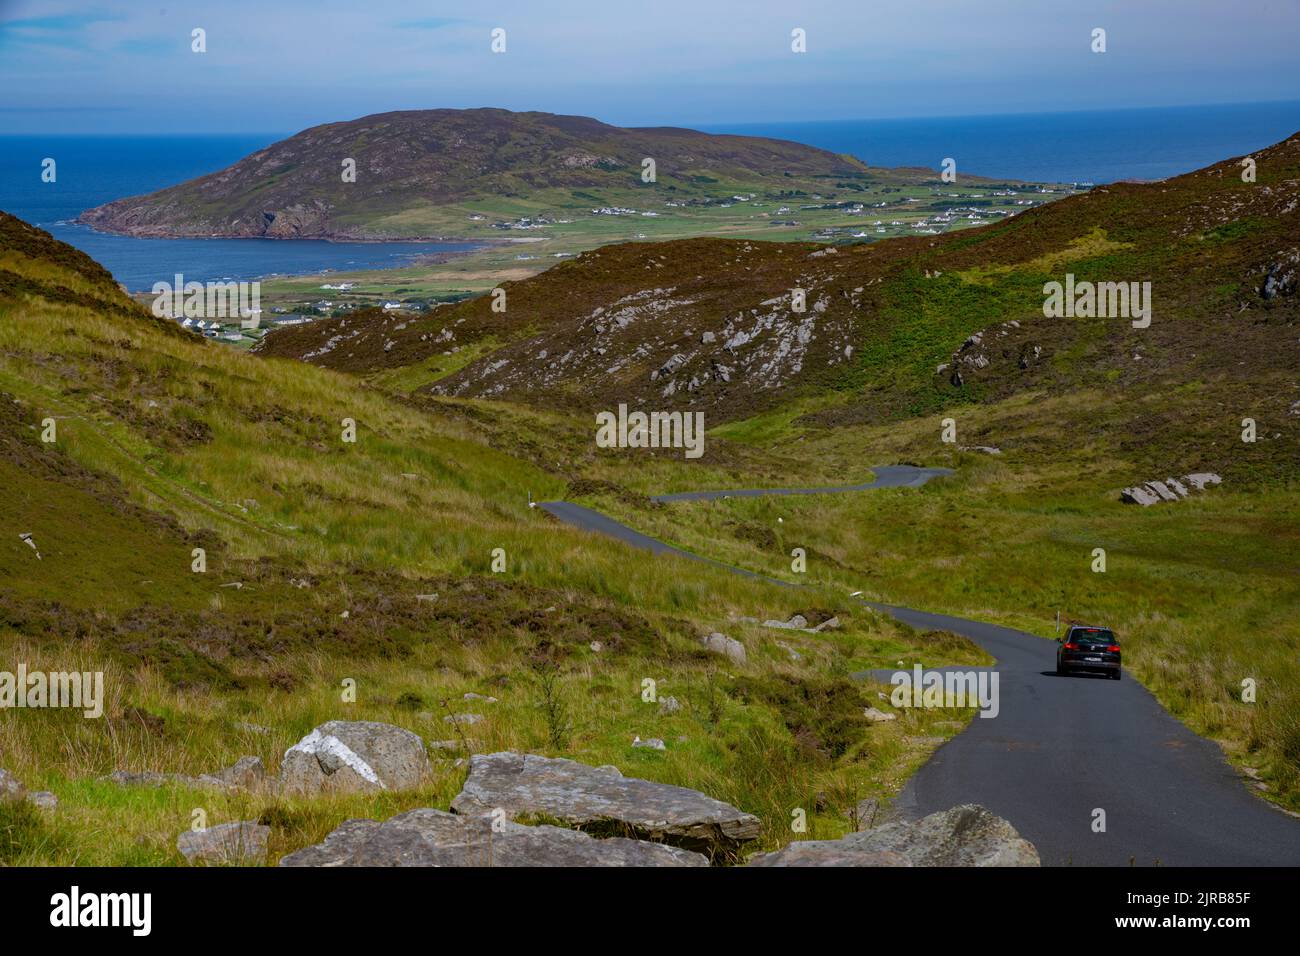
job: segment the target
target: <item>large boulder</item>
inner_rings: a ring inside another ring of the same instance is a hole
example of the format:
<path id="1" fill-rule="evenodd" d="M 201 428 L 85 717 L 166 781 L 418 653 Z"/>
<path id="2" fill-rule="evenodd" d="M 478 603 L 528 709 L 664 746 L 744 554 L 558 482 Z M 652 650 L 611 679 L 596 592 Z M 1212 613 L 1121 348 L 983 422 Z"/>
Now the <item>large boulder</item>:
<path id="1" fill-rule="evenodd" d="M 362 792 L 411 789 L 419 786 L 429 771 L 429 763 L 424 743 L 418 735 L 404 729 L 378 722 L 330 721 L 316 728 L 286 752 L 280 768 L 280 782 L 283 792 L 305 794 Z"/>
<path id="2" fill-rule="evenodd" d="M 392 866 L 484 867 L 567 866 L 708 866 L 708 858 L 696 853 L 651 842 L 622 838 L 597 839 L 583 832 L 547 825 L 527 826 L 494 816 L 461 816 L 434 809 L 414 809 L 381 822 L 355 819 L 344 822 L 320 843 L 284 857 L 279 865 L 293 867 Z"/>
<path id="3" fill-rule="evenodd" d="M 472 756 L 469 774 L 461 793 L 451 802 L 453 812 L 474 817 L 500 809 L 511 819 L 522 816 L 545 817 L 578 827 L 632 836 L 700 850 L 711 855 L 732 853 L 743 842 L 758 838 L 761 828 L 759 819 L 728 804 L 687 788 L 624 777 L 615 767 L 596 768 L 570 760 L 509 752 Z"/>
<path id="4" fill-rule="evenodd" d="M 776 852 L 757 855 L 749 864 L 753 866 L 781 867 L 794 866 L 942 866 L 967 867 L 1040 866 L 1038 853 L 1032 844 L 1022 838 L 1010 823 L 978 805 L 968 804 L 932 814 L 915 821 L 889 823 L 833 841 L 796 841 Z"/>
<path id="5" fill-rule="evenodd" d="M 177 838 L 177 849 L 189 862 L 212 865 L 257 865 L 265 862 L 270 828 L 252 821 L 242 821 L 217 825 L 198 831 L 186 831 Z"/>

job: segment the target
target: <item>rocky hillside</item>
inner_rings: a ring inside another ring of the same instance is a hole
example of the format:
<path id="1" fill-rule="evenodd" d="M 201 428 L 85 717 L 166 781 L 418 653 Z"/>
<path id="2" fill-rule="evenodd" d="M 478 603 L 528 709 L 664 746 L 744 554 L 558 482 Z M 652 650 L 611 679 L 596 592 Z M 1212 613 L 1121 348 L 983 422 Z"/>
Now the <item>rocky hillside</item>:
<path id="1" fill-rule="evenodd" d="M 500 398 L 586 414 L 624 402 L 660 409 L 704 409 L 714 422 L 743 418 L 801 396 L 817 398 L 825 424 L 877 421 L 1001 398 L 1025 390 L 1177 388 L 1189 382 L 1215 381 L 1270 420 L 1285 423 L 1297 420 L 1300 299 L 1300 135 L 1256 154 L 1257 181 L 1243 183 L 1237 159 L 1157 184 L 1116 184 L 1021 214 L 1005 222 L 957 234 L 836 247 L 707 239 L 603 247 L 525 281 L 506 285 L 506 312 L 493 312 L 489 296 L 419 317 L 357 316 L 268 336 L 264 350 L 359 373 L 445 360 L 443 374 L 425 388 L 447 396 Z M 1150 324 L 1143 329 L 1126 317 L 1046 317 L 1044 286 L 1075 281 L 1149 284 Z M 455 358 L 466 351 L 481 356 L 466 365 Z"/>
<path id="2" fill-rule="evenodd" d="M 213 236 L 295 238 L 414 238 L 432 236 L 409 219 L 422 211 L 479 197 L 525 197 L 544 190 L 595 191 L 579 198 L 598 205 L 609 191 L 641 187 L 643 159 L 655 159 L 657 185 L 683 199 L 702 194 L 708 186 L 733 182 L 768 183 L 775 189 L 788 188 L 792 179 L 863 177 L 867 171 L 859 161 L 795 143 L 763 138 L 709 134 L 678 128 L 623 129 L 584 117 L 496 109 L 442 110 L 390 112 L 311 128 L 252 154 L 225 170 L 145 196 L 122 199 L 85 212 L 81 221 L 103 230 L 141 236 Z M 355 182 L 343 181 L 343 162 L 355 160 Z"/>

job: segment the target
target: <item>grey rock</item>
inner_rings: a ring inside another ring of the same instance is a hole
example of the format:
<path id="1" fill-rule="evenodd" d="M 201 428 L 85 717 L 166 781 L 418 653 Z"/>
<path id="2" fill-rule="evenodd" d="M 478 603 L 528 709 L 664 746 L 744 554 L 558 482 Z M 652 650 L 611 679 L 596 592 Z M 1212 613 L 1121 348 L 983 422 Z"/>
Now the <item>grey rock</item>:
<path id="1" fill-rule="evenodd" d="M 28 802 L 41 809 L 51 811 L 57 809 L 59 804 L 57 796 L 53 793 L 49 791 L 39 791 L 29 793 L 26 798 Z"/>
<path id="2" fill-rule="evenodd" d="M 841 625 L 838 617 L 832 617 L 813 628 L 814 631 L 819 632 L 827 630 L 832 630 L 839 629 Z"/>
<path id="3" fill-rule="evenodd" d="M 1218 484 L 1222 481 L 1219 475 L 1212 473 L 1190 473 L 1178 478 L 1167 478 L 1163 481 L 1150 481 L 1138 486 L 1123 489 L 1121 493 L 1121 502 L 1134 503 L 1146 507 L 1163 502 L 1174 502 L 1187 498 L 1192 490 L 1199 492 L 1204 491 L 1210 484 Z"/>
<path id="4" fill-rule="evenodd" d="M 640 748 L 660 750 L 666 750 L 666 744 L 661 738 L 654 738 L 642 739 L 638 736 L 632 741 L 632 748 Z"/>
<path id="5" fill-rule="evenodd" d="M 218 825 L 199 831 L 186 831 L 177 838 L 177 849 L 189 862 L 213 865 L 257 865 L 265 862 L 270 828 L 252 821 L 243 821 Z"/>
<path id="6" fill-rule="evenodd" d="M 468 701 L 472 700 L 481 701 L 487 703 L 495 703 L 499 701 L 496 697 L 483 695 L 473 692 L 468 692 L 463 695 L 463 699 Z"/>
<path id="7" fill-rule="evenodd" d="M 265 784 L 268 776 L 266 769 L 261 759 L 255 756 L 244 756 L 231 766 L 213 774 L 203 775 L 198 779 L 200 783 L 206 783 L 228 789 L 255 790 Z"/>
<path id="8" fill-rule="evenodd" d="M 444 723 L 459 725 L 463 724 L 468 725 L 476 724 L 484 719 L 483 715 L 474 713 L 461 713 L 463 714 L 449 715 L 443 717 Z"/>
<path id="9" fill-rule="evenodd" d="M 855 833 L 834 841 L 797 841 L 774 853 L 760 854 L 751 861 L 752 866 L 938 866 L 971 867 L 1040 866 L 1040 859 L 1033 845 L 1021 837 L 1010 823 L 978 805 L 966 804 L 930 815 L 915 821 L 888 823 L 867 831 Z"/>
<path id="10" fill-rule="evenodd" d="M 280 784 L 287 793 L 356 792 L 411 789 L 418 786 L 429 772 L 429 762 L 422 738 L 409 731 L 379 722 L 330 721 L 316 728 L 286 752 L 280 770 Z"/>
<path id="11" fill-rule="evenodd" d="M 703 647 L 712 652 L 726 656 L 737 663 L 744 664 L 747 660 L 745 648 L 740 642 L 724 635 L 719 632 L 713 632 L 702 639 Z"/>
<path id="12" fill-rule="evenodd" d="M 693 790 L 609 773 L 574 761 L 508 752 L 471 757 L 469 774 L 461 793 L 451 802 L 452 811 L 465 815 L 479 815 L 501 807 L 507 816 L 542 815 L 575 826 L 617 826 L 631 835 L 709 852 L 729 851 L 761 834 L 759 818 Z"/>
<path id="13" fill-rule="evenodd" d="M 26 798 L 27 792 L 23 783 L 7 770 L 0 768 L 0 803 L 19 802 Z"/>
<path id="14" fill-rule="evenodd" d="M 677 699 L 672 696 L 666 696 L 659 699 L 659 713 L 665 715 L 670 715 L 680 712 L 681 706 Z"/>
<path id="15" fill-rule="evenodd" d="M 464 816 L 424 807 L 399 814 L 382 823 L 371 820 L 347 820 L 320 843 L 282 858 L 281 867 L 420 866 L 441 867 L 648 866 L 708 866 L 708 859 L 698 853 L 646 841 L 623 838 L 598 839 L 582 832 L 549 825 L 527 826 L 490 815 Z"/>
<path id="16" fill-rule="evenodd" d="M 864 716 L 869 720 L 873 722 L 883 722 L 897 720 L 897 714 L 893 713 L 884 712 L 873 706 L 869 706 L 864 709 Z"/>

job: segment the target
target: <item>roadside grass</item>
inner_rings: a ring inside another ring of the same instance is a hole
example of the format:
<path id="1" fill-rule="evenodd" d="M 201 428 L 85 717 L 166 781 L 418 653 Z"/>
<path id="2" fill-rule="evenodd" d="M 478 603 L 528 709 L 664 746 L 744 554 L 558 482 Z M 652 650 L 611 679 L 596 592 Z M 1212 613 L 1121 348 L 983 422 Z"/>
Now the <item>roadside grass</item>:
<path id="1" fill-rule="evenodd" d="M 1285 438 L 1241 444 L 1235 416 L 1217 411 L 1233 393 L 1205 384 L 1161 397 L 1114 394 L 1088 398 L 1092 425 L 1063 430 L 1058 423 L 1076 415 L 1081 398 L 1026 395 L 1002 403 L 964 407 L 958 416 L 960 441 L 999 446 L 1002 455 L 962 452 L 940 442 L 938 415 L 865 428 L 788 428 L 770 450 L 789 462 L 794 448 L 806 460 L 840 464 L 851 481 L 862 461 L 955 466 L 958 474 L 917 489 L 674 503 L 668 507 L 636 509 L 613 497 L 599 495 L 590 502 L 637 529 L 703 555 L 792 582 L 791 549 L 806 549 L 809 579 L 891 603 L 988 620 L 1051 637 L 1056 615 L 1111 625 L 1124 641 L 1126 665 L 1177 719 L 1220 744 L 1234 764 L 1259 772 L 1263 795 L 1292 810 L 1300 809 L 1300 761 L 1296 760 L 1300 707 L 1300 500 L 1294 480 L 1277 479 L 1273 461 Z M 1208 468 L 1223 472 L 1225 482 L 1181 502 L 1144 509 L 1119 503 L 1118 489 L 1129 484 Z M 1148 427 L 1178 407 L 1180 435 L 1204 430 L 1207 455 L 1189 460 L 1185 444 Z M 1095 548 L 1106 550 L 1106 572 L 1092 571 Z M 1247 679 L 1257 686 L 1254 703 L 1241 699 Z M 786 484 L 803 484 L 796 470 Z"/>

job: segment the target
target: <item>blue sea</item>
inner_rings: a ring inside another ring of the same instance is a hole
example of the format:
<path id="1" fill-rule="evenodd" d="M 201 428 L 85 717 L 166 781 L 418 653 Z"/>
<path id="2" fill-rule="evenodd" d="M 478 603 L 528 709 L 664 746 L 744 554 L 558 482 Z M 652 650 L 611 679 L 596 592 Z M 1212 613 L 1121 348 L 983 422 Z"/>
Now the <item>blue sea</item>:
<path id="1" fill-rule="evenodd" d="M 1156 180 L 1178 175 L 1268 146 L 1300 132 L 1300 102 L 1288 102 L 1056 113 L 702 126 L 705 131 L 776 137 L 855 156 L 873 167 L 922 166 L 937 170 L 946 157 L 956 159 L 958 173 L 1046 182 L 1099 184 L 1123 180 Z"/>
<path id="2" fill-rule="evenodd" d="M 188 281 L 248 280 L 276 275 L 301 275 L 319 272 L 400 267 L 426 255 L 474 248 L 475 243 L 363 243 L 314 240 L 216 239 L 145 239 L 105 234 L 72 222 L 82 211 L 115 199 L 149 192 L 222 169 L 289 134 L 269 134 L 253 136 L 96 137 L 0 137 L 0 209 L 34 224 L 94 257 L 132 292 L 149 290 L 156 281 L 172 282 L 178 272 Z M 41 182 L 41 163 L 46 156 L 57 160 L 57 182 Z"/>
<path id="3" fill-rule="evenodd" d="M 187 280 L 207 281 L 400 266 L 424 255 L 470 248 L 470 243 L 337 243 L 309 240 L 209 239 L 140 239 L 102 234 L 71 222 L 84 210 L 115 199 L 152 191 L 221 169 L 288 133 L 235 136 L 0 137 L 0 208 L 35 224 L 93 256 L 134 292 L 182 272 Z M 956 159 L 958 172 L 1037 181 L 1099 184 L 1124 179 L 1152 180 L 1169 177 L 1267 146 L 1300 131 L 1300 101 L 1274 103 L 1045 114 L 702 126 L 707 131 L 778 137 L 856 156 L 873 166 L 939 166 L 946 156 Z M 48 156 L 57 160 L 57 183 L 41 182 L 41 161 Z"/>

